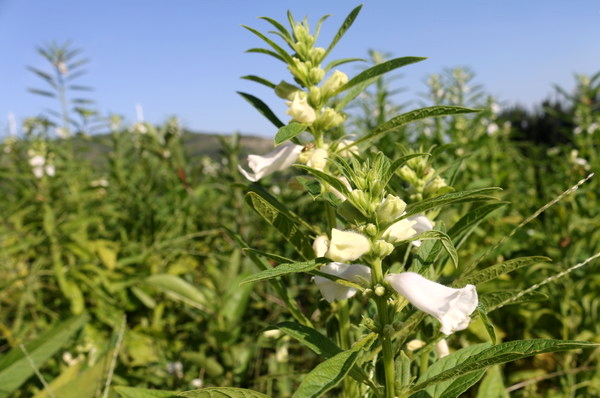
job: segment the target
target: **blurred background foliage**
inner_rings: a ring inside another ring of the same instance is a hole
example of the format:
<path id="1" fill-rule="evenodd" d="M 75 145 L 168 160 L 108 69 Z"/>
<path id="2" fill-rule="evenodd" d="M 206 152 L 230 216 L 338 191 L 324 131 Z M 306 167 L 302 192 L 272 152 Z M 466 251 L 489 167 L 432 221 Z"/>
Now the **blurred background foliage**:
<path id="1" fill-rule="evenodd" d="M 68 44 L 37 49 L 49 63 L 50 71 L 30 68 L 47 87 L 30 91 L 55 99 L 55 109 L 23 122 L 22 135 L 6 137 L 0 149 L 0 353 L 0 381 L 12 379 L 14 387 L 0 387 L 0 397 L 48 397 L 42 378 L 59 397 L 96 397 L 110 374 L 112 384 L 180 390 L 209 386 L 242 386 L 282 397 L 291 396 L 300 377 L 319 360 L 295 342 L 266 328 L 275 322 L 291 318 L 269 284 L 239 284 L 240 279 L 257 270 L 248 251 L 239 250 L 245 244 L 266 252 L 291 253 L 291 247 L 243 203 L 244 184 L 236 167 L 247 152 L 265 152 L 272 144 L 270 140 L 238 136 L 204 136 L 185 131 L 174 117 L 157 127 L 140 121 L 125 127 L 117 115 L 102 117 L 95 112 L 92 101 L 69 94 L 90 89 L 72 83 L 86 59 Z M 425 120 L 384 135 L 373 146 L 392 158 L 417 150 L 434 152 L 434 168 L 457 190 L 499 185 L 501 198 L 509 203 L 480 225 L 459 250 L 461 264 L 470 264 L 537 210 L 593 171 L 600 171 L 600 73 L 593 76 L 576 75 L 573 88 L 556 87 L 556 99 L 544 101 L 533 110 L 505 104 L 485 91 L 472 70 L 463 67 L 445 70 L 426 78 L 421 97 L 415 102 L 404 101 L 400 76 L 378 79 L 354 104 L 346 132 L 357 137 L 412 105 L 454 105 L 480 109 L 480 113 Z M 483 261 L 482 266 L 520 256 L 545 255 L 554 261 L 519 270 L 508 278 L 482 286 L 483 291 L 525 289 L 585 259 L 600 251 L 600 185 L 596 176 L 573 193 L 541 213 Z M 506 341 L 521 338 L 556 338 L 600 342 L 600 275 L 597 261 L 539 289 L 544 300 L 503 308 L 490 314 L 499 336 Z M 584 357 L 574 352 L 540 356 L 505 366 L 503 381 L 516 397 L 551 397 L 600 396 L 598 353 Z M 259 183 L 306 220 L 320 216 L 310 195 L 305 195 L 289 169 Z M 334 320 L 308 276 L 286 279 L 287 287 L 308 319 L 325 327 Z M 489 339 L 476 325 L 453 340 L 464 345 Z M 462 213 L 449 211 L 440 216 L 447 226 L 457 221 Z M 370 50 L 371 63 L 380 63 L 389 57 Z M 351 313 L 359 316 L 358 302 Z"/>

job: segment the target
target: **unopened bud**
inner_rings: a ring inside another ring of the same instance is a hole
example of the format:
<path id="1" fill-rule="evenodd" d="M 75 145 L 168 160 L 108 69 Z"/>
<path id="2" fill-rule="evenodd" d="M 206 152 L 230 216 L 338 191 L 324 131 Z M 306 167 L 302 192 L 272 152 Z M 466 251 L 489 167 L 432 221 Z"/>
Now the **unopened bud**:
<path id="1" fill-rule="evenodd" d="M 385 287 L 379 284 L 375 286 L 374 291 L 375 295 L 381 297 L 385 295 L 386 291 Z"/>
<path id="2" fill-rule="evenodd" d="M 335 95 L 338 89 L 348 82 L 348 76 L 344 73 L 337 70 L 322 84 L 321 89 L 324 95 L 328 97 Z"/>
<path id="3" fill-rule="evenodd" d="M 389 194 L 387 196 L 378 207 L 376 211 L 377 218 L 379 222 L 390 222 L 401 216 L 404 212 L 406 207 L 406 203 L 399 197 Z"/>
<path id="4" fill-rule="evenodd" d="M 376 235 L 378 231 L 376 226 L 375 225 L 370 223 L 365 228 L 365 232 L 370 236 L 374 236 Z"/>
<path id="5" fill-rule="evenodd" d="M 379 240 L 374 243 L 373 248 L 373 253 L 377 256 L 381 258 L 385 257 L 392 253 L 394 249 L 394 245 L 384 240 Z"/>

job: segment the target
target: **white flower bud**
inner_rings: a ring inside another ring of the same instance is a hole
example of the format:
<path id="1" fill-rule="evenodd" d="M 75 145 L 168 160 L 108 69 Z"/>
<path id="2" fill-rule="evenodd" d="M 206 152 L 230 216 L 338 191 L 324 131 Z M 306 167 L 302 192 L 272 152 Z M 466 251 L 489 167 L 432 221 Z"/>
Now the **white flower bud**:
<path id="1" fill-rule="evenodd" d="M 310 124 L 314 122 L 316 118 L 316 114 L 315 111 L 307 102 L 306 94 L 302 92 L 295 92 L 292 99 L 293 100 L 285 102 L 290 108 L 285 112 L 292 117 L 294 121 L 301 123 Z"/>
<path id="2" fill-rule="evenodd" d="M 348 77 L 345 73 L 335 70 L 333 74 L 322 84 L 321 88 L 322 94 L 328 97 L 334 95 L 338 89 L 348 82 Z"/>
<path id="3" fill-rule="evenodd" d="M 334 228 L 332 231 L 328 249 L 324 256 L 338 262 L 346 262 L 355 260 L 371 250 L 370 242 L 366 237 L 358 233 L 350 231 L 342 231 Z"/>
<path id="4" fill-rule="evenodd" d="M 406 207 L 406 203 L 401 199 L 394 195 L 388 194 L 387 196 L 378 207 L 376 211 L 377 218 L 379 222 L 388 222 L 393 220 L 401 216 L 404 212 Z"/>

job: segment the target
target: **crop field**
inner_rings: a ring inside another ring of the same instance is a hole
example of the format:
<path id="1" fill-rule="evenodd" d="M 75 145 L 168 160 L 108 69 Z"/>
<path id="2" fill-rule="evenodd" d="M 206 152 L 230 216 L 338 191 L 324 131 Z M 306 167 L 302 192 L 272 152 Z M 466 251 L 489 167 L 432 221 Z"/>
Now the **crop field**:
<path id="1" fill-rule="evenodd" d="M 360 18 L 360 5 L 349 13 L 332 37 L 318 37 L 325 47 L 315 45 L 323 19 L 262 19 L 240 34 L 252 35 L 263 45 L 249 51 L 279 61 L 288 78 L 278 83 L 267 76 L 243 76 L 286 106 L 286 114 L 277 114 L 256 93 L 238 93 L 273 125 L 275 138 L 199 134 L 186 130 L 175 116 L 158 125 L 145 122 L 126 123 L 117 115 L 100 115 L 77 82 L 84 60 L 70 43 L 52 43 L 37 49 L 46 66 L 29 68 L 40 84 L 32 93 L 52 98 L 56 106 L 50 113 L 25 119 L 16 135 L 5 135 L 0 150 L 0 398 L 149 398 L 153 397 L 236 398 L 395 398 L 535 398 L 600 397 L 600 75 L 576 75 L 570 87 L 555 87 L 556 95 L 533 109 L 502 106 L 467 67 L 446 69 L 427 77 L 418 106 L 397 104 L 394 99 L 396 73 L 410 79 L 410 65 L 425 61 L 419 57 L 392 57 L 372 49 L 358 69 L 357 58 L 332 59 L 330 52 Z"/>

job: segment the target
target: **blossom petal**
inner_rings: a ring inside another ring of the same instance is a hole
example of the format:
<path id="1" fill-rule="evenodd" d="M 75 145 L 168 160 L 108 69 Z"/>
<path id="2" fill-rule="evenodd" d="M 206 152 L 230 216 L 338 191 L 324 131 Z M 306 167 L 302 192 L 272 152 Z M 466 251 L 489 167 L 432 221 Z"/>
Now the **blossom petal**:
<path id="1" fill-rule="evenodd" d="M 428 231 L 432 230 L 434 226 L 430 220 L 425 216 L 421 214 L 417 214 L 419 215 L 414 215 L 406 218 L 411 221 L 415 221 L 415 224 L 412 225 L 412 228 L 415 232 L 415 234 L 419 234 Z M 421 240 L 415 240 L 410 243 L 419 248 L 421 244 Z"/>
<path id="2" fill-rule="evenodd" d="M 447 336 L 456 331 L 466 329 L 470 321 L 470 316 L 478 305 L 478 298 L 475 286 L 468 284 L 464 288 L 458 289 L 448 287 L 429 280 L 416 273 L 408 272 L 396 274 L 388 274 L 385 279 L 396 291 L 410 301 L 416 308 L 433 316 L 440 321 L 442 326 L 440 330 Z"/>
<path id="3" fill-rule="evenodd" d="M 343 231 L 333 228 L 331 234 L 331 238 L 328 249 L 325 256 L 337 262 L 343 262 L 352 261 L 357 259 L 364 254 L 370 251 L 370 241 L 364 236 L 359 233 L 351 231 Z"/>
<path id="4" fill-rule="evenodd" d="M 264 177 L 277 171 L 282 170 L 292 165 L 298 157 L 303 147 L 290 142 L 286 142 L 272 151 L 263 156 L 252 154 L 248 156 L 248 164 L 253 173 L 245 171 L 241 166 L 238 166 L 239 171 L 250 181 L 255 182 Z"/>
<path id="5" fill-rule="evenodd" d="M 360 282 L 362 278 L 369 280 L 371 277 L 371 269 L 365 265 L 355 264 L 346 264 L 338 262 L 332 262 L 320 268 L 320 272 L 330 274 L 352 282 Z M 329 302 L 338 301 L 350 298 L 356 294 L 357 290 L 353 288 L 343 285 L 324 277 L 316 276 L 314 280 L 324 298 Z"/>

